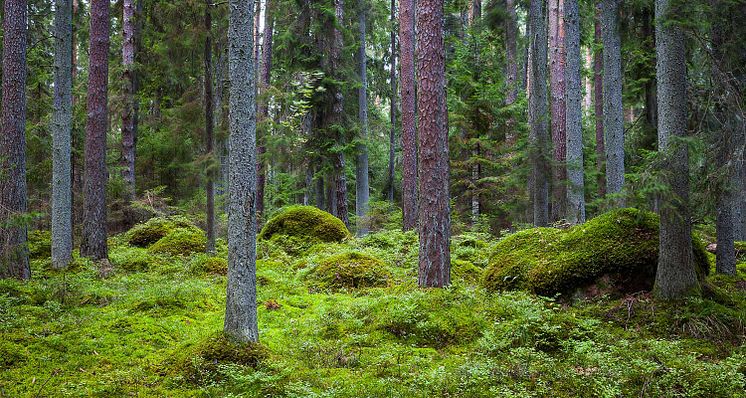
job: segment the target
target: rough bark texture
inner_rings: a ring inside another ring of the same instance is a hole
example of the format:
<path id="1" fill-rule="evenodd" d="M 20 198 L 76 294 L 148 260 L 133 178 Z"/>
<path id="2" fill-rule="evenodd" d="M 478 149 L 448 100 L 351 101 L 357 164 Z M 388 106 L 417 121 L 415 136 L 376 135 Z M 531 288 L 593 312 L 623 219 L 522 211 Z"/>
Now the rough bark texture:
<path id="1" fill-rule="evenodd" d="M 403 230 L 410 230 L 417 227 L 418 209 L 418 203 L 417 172 L 418 168 L 417 151 L 416 108 L 415 67 L 415 0 L 400 0 L 399 19 L 400 24 L 399 31 L 400 55 L 401 109 L 403 172 L 402 190 Z"/>
<path id="2" fill-rule="evenodd" d="M 55 29 L 54 110 L 52 118 L 51 132 L 53 139 L 52 155 L 53 159 L 51 232 L 52 238 L 51 246 L 52 264 L 55 269 L 62 269 L 67 267 L 71 258 L 72 250 L 72 196 L 71 163 L 72 103 L 72 4 L 71 0 L 55 0 Z"/>
<path id="3" fill-rule="evenodd" d="M 596 47 L 594 54 L 594 107 L 596 142 L 595 150 L 596 152 L 596 163 L 598 174 L 598 179 L 597 183 L 599 196 L 603 197 L 606 193 L 606 181 L 604 169 L 605 160 L 604 129 L 604 117 L 603 72 L 603 50 L 600 46 L 602 45 L 602 33 L 600 17 L 601 11 L 600 3 L 596 8 L 596 12 L 594 24 L 594 40 Z"/>
<path id="4" fill-rule="evenodd" d="M 583 107 L 585 112 L 590 113 L 593 109 L 593 78 L 592 74 L 593 68 L 593 57 L 591 48 L 592 47 L 588 46 L 584 48 L 585 58 L 585 67 L 592 72 L 584 77 L 585 87 L 584 95 L 583 100 Z"/>
<path id="5" fill-rule="evenodd" d="M 391 59 L 390 72 L 390 83 L 391 87 L 390 100 L 390 122 L 391 124 L 389 136 L 389 153 L 388 176 L 388 200 L 393 203 L 394 202 L 395 180 L 396 127 L 397 117 L 397 99 L 396 56 L 397 52 L 396 47 L 396 30 L 392 28 L 390 36 L 390 55 Z M 392 26 L 395 26 L 396 14 L 396 0 L 391 0 L 390 19 Z"/>
<path id="6" fill-rule="evenodd" d="M 547 46 L 546 15 L 544 5 L 541 0 L 531 0 L 530 11 L 530 48 L 529 71 L 527 88 L 529 95 L 529 159 L 531 166 L 530 184 L 533 207 L 533 221 L 536 226 L 546 226 L 549 221 L 548 194 L 549 188 L 548 141 L 549 137 L 548 124 L 549 115 L 548 110 L 546 76 L 547 78 Z"/>
<path id="7" fill-rule="evenodd" d="M 204 27 L 206 33 L 204 47 L 204 91 L 205 131 L 206 155 L 210 160 L 213 156 L 214 140 L 213 128 L 214 130 L 213 111 L 212 46 L 211 31 L 212 24 L 210 0 L 206 0 L 205 4 Z M 215 242 L 216 238 L 215 227 L 215 197 L 214 174 L 212 163 L 208 161 L 208 169 L 206 175 L 206 216 L 207 236 L 206 253 L 215 253 Z"/>
<path id="8" fill-rule="evenodd" d="M 566 151 L 566 85 L 565 78 L 566 60 L 564 14 L 564 0 L 549 0 L 549 41 L 550 83 L 551 131 L 553 147 L 552 188 L 552 199 L 550 219 L 556 221 L 563 217 L 566 213 L 567 184 Z"/>
<path id="9" fill-rule="evenodd" d="M 506 42 L 506 77 L 507 93 L 505 102 L 508 106 L 513 104 L 516 101 L 518 92 L 518 73 L 517 50 L 517 22 L 515 0 L 506 0 L 505 38 Z M 517 134 L 514 130 L 515 122 L 512 118 L 507 121 L 507 125 L 506 143 L 510 146 L 514 145 L 516 140 Z"/>
<path id="10" fill-rule="evenodd" d="M 90 60 L 87 103 L 87 117 L 85 151 L 84 192 L 85 198 L 83 228 L 83 239 L 80 250 L 81 255 L 97 260 L 106 259 L 108 255 L 107 240 L 107 213 L 105 192 L 107 179 L 106 156 L 106 139 L 108 127 L 108 63 L 110 20 L 108 0 L 92 0 L 90 11 L 91 15 L 90 30 Z"/>
<path id="11" fill-rule="evenodd" d="M 25 0 L 4 0 L 3 29 L 2 80 L 2 115 L 0 120 L 2 132 L 0 136 L 0 278 L 30 279 L 28 251 L 26 246 L 27 236 L 27 227 L 23 218 L 27 210 L 26 166 L 25 137 L 26 99 L 25 91 L 26 81 L 27 21 L 27 6 Z"/>
<path id="12" fill-rule="evenodd" d="M 564 9 L 565 13 L 566 53 L 567 58 L 566 73 L 566 113 L 567 175 L 568 179 L 567 194 L 567 206 L 566 219 L 572 223 L 583 223 L 585 218 L 583 151 L 582 116 L 583 112 L 582 97 L 580 34 L 580 21 L 578 0 L 565 0 Z"/>
<path id="13" fill-rule="evenodd" d="M 417 6 L 416 22 L 417 26 L 417 74 L 419 89 L 418 95 L 419 177 L 420 204 L 419 211 L 419 287 L 442 287 L 450 284 L 450 247 L 449 166 L 447 115 L 445 84 L 445 56 L 443 36 L 443 0 L 420 0 Z"/>
<path id="14" fill-rule="evenodd" d="M 368 150 L 367 146 L 368 130 L 367 60 L 366 49 L 366 2 L 361 0 L 359 14 L 359 37 L 360 41 L 359 56 L 359 70 L 361 85 L 358 91 L 358 97 L 360 132 L 359 143 L 357 147 L 356 172 L 356 201 L 357 231 L 358 237 L 367 234 L 368 230 L 366 216 L 368 212 L 370 191 L 368 169 Z"/>
<path id="15" fill-rule="evenodd" d="M 224 328 L 225 333 L 242 342 L 258 342 L 256 293 L 256 108 L 255 67 L 253 53 L 253 26 L 254 20 L 252 3 L 242 0 L 230 0 L 228 40 L 229 44 L 229 72 L 230 88 L 229 111 L 230 140 L 229 149 L 229 198 L 228 221 L 228 274 L 226 308 Z"/>
<path id="16" fill-rule="evenodd" d="M 659 119 L 658 124 L 658 142 L 659 150 L 664 153 L 665 159 L 663 170 L 671 197 L 661 203 L 659 260 L 655 283 L 655 292 L 658 297 L 666 299 L 677 299 L 694 292 L 698 287 L 698 282 L 694 267 L 692 250 L 691 229 L 688 201 L 689 195 L 689 170 L 687 145 L 677 138 L 687 137 L 687 125 L 686 60 L 684 35 L 680 27 L 670 23 L 669 0 L 655 0 L 656 21 L 657 77 Z"/>
<path id="17" fill-rule="evenodd" d="M 264 32 L 263 34 L 262 57 L 259 74 L 259 83 L 260 93 L 265 94 L 270 84 L 272 61 L 274 24 L 273 15 L 270 7 L 271 1 L 267 0 L 265 4 Z M 264 195 L 266 182 L 266 169 L 264 159 L 264 155 L 266 152 L 266 147 L 264 143 L 264 136 L 258 137 L 257 162 L 258 167 L 257 184 L 257 212 L 260 219 L 264 212 Z M 258 121 L 261 123 L 265 122 L 268 116 L 268 106 L 269 98 L 262 98 L 258 107 Z"/>
<path id="18" fill-rule="evenodd" d="M 620 194 L 624 184 L 624 115 L 622 91 L 621 38 L 619 28 L 619 12 L 620 0 L 602 0 L 601 24 L 602 30 L 604 70 L 603 75 L 603 105 L 606 158 L 606 194 Z M 615 203 L 622 205 L 621 197 Z"/>
<path id="19" fill-rule="evenodd" d="M 345 169 L 345 154 L 340 151 L 334 155 L 333 165 L 335 177 L 336 215 L 339 218 L 349 227 L 347 183 Z M 344 20 L 344 0 L 333 0 L 335 8 L 335 13 L 336 21 L 332 33 L 332 41 L 330 57 L 331 70 L 333 71 L 334 77 L 341 80 L 341 74 L 342 62 L 341 57 L 344 44 L 342 31 L 337 27 L 342 25 Z M 344 104 L 344 98 L 341 86 L 334 84 L 332 92 L 332 104 L 328 127 L 332 127 L 336 130 L 341 131 L 343 122 Z M 340 145 L 344 139 L 343 135 L 338 133 L 336 137 Z"/>
<path id="20" fill-rule="evenodd" d="M 136 114 L 135 93 L 136 89 L 135 52 L 136 47 L 135 40 L 135 0 L 123 0 L 123 22 L 122 65 L 124 70 L 123 77 L 124 83 L 122 119 L 122 175 L 127 188 L 128 200 L 133 200 L 135 196 L 135 172 Z"/>

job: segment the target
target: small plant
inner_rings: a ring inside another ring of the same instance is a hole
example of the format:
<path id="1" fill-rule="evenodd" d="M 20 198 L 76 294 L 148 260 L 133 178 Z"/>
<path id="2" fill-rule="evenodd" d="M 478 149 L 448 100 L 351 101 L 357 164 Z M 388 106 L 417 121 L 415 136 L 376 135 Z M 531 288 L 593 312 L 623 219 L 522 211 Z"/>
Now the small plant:
<path id="1" fill-rule="evenodd" d="M 390 283 L 392 276 L 382 261 L 374 257 L 358 252 L 351 251 L 333 256 L 321 261 L 317 266 L 313 268 L 307 276 L 317 288 L 336 290 L 386 286 Z"/>

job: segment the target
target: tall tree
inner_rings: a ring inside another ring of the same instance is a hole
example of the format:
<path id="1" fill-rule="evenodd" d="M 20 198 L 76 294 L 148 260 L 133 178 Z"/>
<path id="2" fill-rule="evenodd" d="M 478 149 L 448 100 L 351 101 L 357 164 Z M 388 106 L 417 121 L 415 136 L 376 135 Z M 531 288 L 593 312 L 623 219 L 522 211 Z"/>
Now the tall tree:
<path id="1" fill-rule="evenodd" d="M 689 206 L 689 169 L 687 144 L 681 140 L 687 136 L 687 84 L 685 39 L 681 27 L 671 21 L 677 16 L 672 12 L 671 0 L 655 0 L 656 36 L 658 111 L 658 147 L 664 158 L 663 171 L 665 182 L 670 190 L 671 198 L 661 203 L 659 260 L 655 282 L 655 292 L 658 297 L 665 299 L 677 299 L 692 293 L 698 289 L 698 281 L 694 267 Z"/>
<path id="2" fill-rule="evenodd" d="M 106 140 L 108 125 L 108 64 L 110 21 L 109 0 L 92 0 L 90 4 L 90 28 L 89 71 L 87 105 L 88 118 L 86 128 L 84 186 L 85 201 L 83 227 L 83 239 L 80 251 L 82 255 L 95 260 L 100 260 L 108 258 L 107 235 L 106 183 L 107 179 L 106 158 Z"/>
<path id="3" fill-rule="evenodd" d="M 396 75 L 397 71 L 396 62 L 396 56 L 397 52 L 396 45 L 396 0 L 391 0 L 390 9 L 390 20 L 392 29 L 390 35 L 390 85 L 391 89 L 390 96 L 390 121 L 391 125 L 389 135 L 389 153 L 388 176 L 388 200 L 393 203 L 394 201 L 394 188 L 396 152 L 396 133 L 397 111 L 397 80 Z"/>
<path id="4" fill-rule="evenodd" d="M 135 0 L 123 0 L 123 17 L 122 26 L 123 30 L 122 59 L 124 86 L 124 107 L 122 113 L 122 175 L 127 188 L 128 201 L 135 198 L 135 152 L 136 138 L 137 108 L 135 94 L 137 89 L 135 60 L 136 42 Z"/>
<path id="5" fill-rule="evenodd" d="M 335 189 L 335 215 L 342 220 L 349 227 L 347 183 L 345 171 L 345 153 L 341 150 L 337 150 L 334 156 L 333 162 Z M 339 26 L 342 26 L 344 18 L 344 0 L 333 0 L 336 20 L 332 30 L 332 39 L 330 55 L 330 65 L 335 77 L 341 80 L 342 58 L 342 52 L 344 44 L 343 34 Z M 327 127 L 335 131 L 338 144 L 342 144 L 344 140 L 343 134 L 341 133 L 344 116 L 344 96 L 341 88 L 339 84 L 332 84 L 332 102 L 331 111 Z"/>
<path id="6" fill-rule="evenodd" d="M 264 98 L 259 102 L 258 111 L 258 122 L 263 124 L 265 133 L 258 137 L 257 162 L 258 169 L 257 182 L 257 212 L 260 219 L 264 211 L 264 195 L 266 182 L 266 172 L 264 158 L 266 152 L 265 137 L 268 133 L 268 120 L 269 98 L 266 98 L 266 92 L 270 85 L 272 61 L 274 24 L 273 12 L 271 8 L 272 0 L 266 0 L 265 4 L 264 25 L 262 52 L 262 58 L 259 67 L 259 85 L 260 91 Z"/>
<path id="7" fill-rule="evenodd" d="M 604 129 L 604 106 L 603 83 L 603 74 L 604 60 L 602 44 L 601 9 L 600 2 L 595 8 L 594 31 L 594 60 L 593 64 L 594 80 L 594 94 L 595 142 L 596 164 L 598 175 L 598 192 L 601 197 L 605 196 L 606 192 L 606 181 L 604 169 L 605 160 Z"/>
<path id="8" fill-rule="evenodd" d="M 417 227 L 418 209 L 418 202 L 417 173 L 418 167 L 416 114 L 417 110 L 415 80 L 415 0 L 399 0 L 399 22 L 401 105 L 401 125 L 403 168 L 402 194 L 403 198 L 402 208 L 403 212 L 403 230 L 410 230 Z"/>
<path id="9" fill-rule="evenodd" d="M 506 77 L 507 93 L 505 103 L 508 106 L 513 104 L 517 99 L 519 85 L 518 76 L 517 39 L 518 32 L 515 0 L 506 0 L 505 36 L 506 46 Z M 511 146 L 514 145 L 517 135 L 514 129 L 515 122 L 511 117 L 508 121 L 506 140 L 507 144 Z"/>
<path id="10" fill-rule="evenodd" d="M 229 51 L 229 78 L 230 82 L 229 115 L 230 140 L 229 151 L 228 263 L 228 275 L 226 309 L 224 332 L 240 342 L 258 342 L 258 332 L 256 298 L 256 232 L 257 228 L 256 209 L 256 140 L 255 67 L 253 53 L 254 38 L 253 34 L 254 14 L 252 4 L 245 0 L 230 0 L 228 41 Z"/>
<path id="11" fill-rule="evenodd" d="M 53 267 L 57 269 L 66 268 L 71 258 L 72 250 L 72 192 L 71 169 L 72 101 L 72 0 L 55 0 L 55 24 L 54 29 L 55 41 L 54 110 L 51 129 L 53 138 L 53 147 L 52 208 L 51 224 L 52 244 L 51 250 Z"/>
<path id="12" fill-rule="evenodd" d="M 567 192 L 567 206 L 566 219 L 572 223 L 584 223 L 585 217 L 583 151 L 582 116 L 583 112 L 582 95 L 580 36 L 580 20 L 578 0 L 565 0 L 564 9 L 567 63 L 566 68 L 566 126 L 567 168 L 568 183 Z"/>
<path id="13" fill-rule="evenodd" d="M 603 50 L 603 103 L 606 161 L 606 194 L 621 194 L 624 183 L 624 114 L 622 92 L 621 40 L 619 22 L 621 0 L 602 0 L 601 7 L 601 19 Z M 621 204 L 621 198 L 616 202 Z"/>
<path id="14" fill-rule="evenodd" d="M 0 120 L 2 132 L 0 141 L 0 278 L 30 279 L 30 273 L 27 245 L 27 229 L 25 219 L 27 208 L 25 130 L 26 114 L 26 93 L 27 9 L 26 0 L 4 0 L 3 29 L 2 76 L 2 113 Z"/>
<path id="15" fill-rule="evenodd" d="M 442 287 L 450 284 L 450 226 L 448 124 L 445 87 L 445 56 L 443 36 L 443 0 L 420 0 L 416 8 L 417 40 L 418 118 L 419 154 L 419 189 L 420 195 L 419 220 L 419 286 L 424 287 Z"/>
<path id="16" fill-rule="evenodd" d="M 548 129 L 547 94 L 547 35 L 544 2 L 540 0 L 531 0 L 530 7 L 530 43 L 528 83 L 529 103 L 529 124 L 530 128 L 529 137 L 529 159 L 531 166 L 531 193 L 533 204 L 533 221 L 536 226 L 546 226 L 549 221 L 548 195 L 549 187 L 549 167 L 547 162 L 549 133 Z"/>
<path id="17" fill-rule="evenodd" d="M 566 59 L 565 38 L 564 5 L 565 0 L 549 0 L 548 12 L 549 16 L 549 61 L 550 65 L 549 74 L 550 85 L 551 133 L 553 146 L 552 189 L 552 199 L 550 219 L 554 221 L 558 220 L 566 214 L 567 184 L 567 169 L 565 164 L 567 152 L 566 143 L 566 84 L 565 79 Z"/>
<path id="18" fill-rule="evenodd" d="M 367 3 L 363 0 L 359 0 L 359 38 L 360 42 L 359 55 L 359 71 L 361 84 L 358 93 L 360 135 L 357 147 L 356 172 L 356 204 L 357 226 L 357 233 L 359 236 L 367 234 L 368 231 L 367 222 L 365 218 L 368 212 L 369 204 L 370 187 L 369 183 L 368 150 L 366 141 L 368 136 L 368 94 L 366 40 L 366 35 Z"/>
<path id="19" fill-rule="evenodd" d="M 206 249 L 207 253 L 214 253 L 216 236 L 215 231 L 215 199 L 214 172 L 212 164 L 214 141 L 213 99 L 212 56 L 212 33 L 211 0 L 205 0 L 204 26 L 205 32 L 204 55 L 204 96 L 205 130 L 206 155 L 209 160 L 206 175 L 206 210 L 207 242 Z"/>

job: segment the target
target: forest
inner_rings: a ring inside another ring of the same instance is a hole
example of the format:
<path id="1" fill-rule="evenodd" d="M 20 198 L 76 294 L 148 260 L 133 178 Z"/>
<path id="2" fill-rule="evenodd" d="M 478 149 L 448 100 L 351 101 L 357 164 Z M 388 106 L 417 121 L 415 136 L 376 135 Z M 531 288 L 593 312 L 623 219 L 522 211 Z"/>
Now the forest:
<path id="1" fill-rule="evenodd" d="M 659 397 L 746 398 L 746 0 L 0 0 L 0 112 L 0 398 L 85 397 L 546 397 Z"/>

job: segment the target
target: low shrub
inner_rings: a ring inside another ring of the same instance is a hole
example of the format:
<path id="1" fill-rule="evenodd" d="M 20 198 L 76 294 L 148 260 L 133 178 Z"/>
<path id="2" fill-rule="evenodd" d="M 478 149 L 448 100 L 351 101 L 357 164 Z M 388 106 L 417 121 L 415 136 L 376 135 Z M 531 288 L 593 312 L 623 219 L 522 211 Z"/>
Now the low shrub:
<path id="1" fill-rule="evenodd" d="M 379 259 L 366 254 L 354 251 L 350 251 L 329 257 L 323 260 L 311 270 L 306 277 L 318 288 L 335 290 L 374 287 L 386 287 L 390 282 L 393 276 L 386 267 L 385 263 Z"/>
<path id="2" fill-rule="evenodd" d="M 206 245 L 207 239 L 203 231 L 198 229 L 184 228 L 178 228 L 169 233 L 151 246 L 148 250 L 153 253 L 163 253 L 173 255 L 188 255 L 194 253 L 206 251 Z"/>
<path id="3" fill-rule="evenodd" d="M 30 259 L 39 259 L 51 257 L 51 232 L 47 230 L 34 230 L 28 234 L 28 241 L 27 241 Z"/>
<path id="4" fill-rule="evenodd" d="M 182 216 L 172 216 L 168 217 L 158 217 L 150 219 L 144 223 L 138 224 L 125 233 L 125 239 L 129 244 L 133 246 L 146 248 L 163 238 L 170 233 L 177 229 L 187 229 L 195 232 L 199 230 L 190 220 Z"/>

